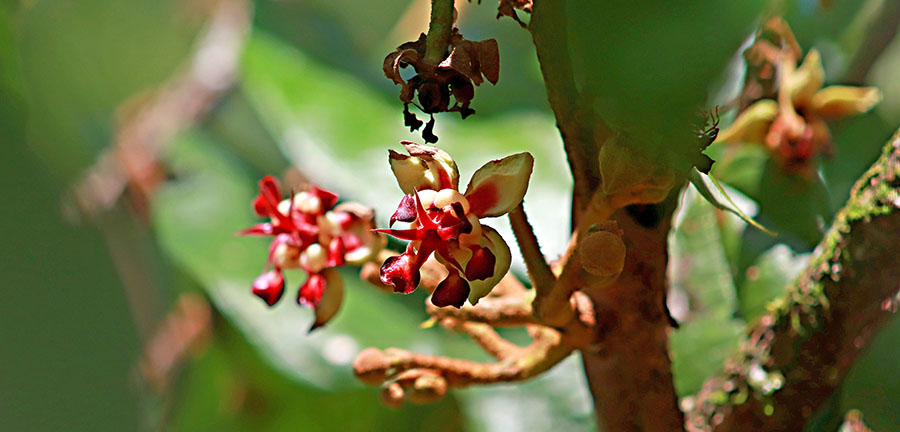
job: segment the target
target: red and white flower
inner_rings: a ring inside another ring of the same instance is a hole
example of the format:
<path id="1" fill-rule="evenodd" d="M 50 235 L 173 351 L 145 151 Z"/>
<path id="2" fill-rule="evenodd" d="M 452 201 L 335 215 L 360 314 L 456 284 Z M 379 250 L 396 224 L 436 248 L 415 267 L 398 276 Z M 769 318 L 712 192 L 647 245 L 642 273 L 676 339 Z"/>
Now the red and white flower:
<path id="1" fill-rule="evenodd" d="M 475 172 L 464 194 L 458 191 L 459 175 L 455 162 L 443 150 L 403 141 L 408 156 L 390 150 L 389 162 L 400 187 L 406 194 L 390 220 L 391 227 L 397 221 L 410 223 L 408 229 L 387 229 L 375 230 L 410 242 L 404 254 L 387 259 L 381 267 L 381 281 L 393 287 L 395 292 L 412 293 L 420 282 L 420 268 L 433 252 L 450 273 L 436 288 L 430 300 L 437 306 L 450 306 L 461 307 L 467 299 L 473 304 L 488 293 L 508 271 L 511 258 L 508 246 L 496 230 L 480 223 L 480 218 L 501 216 L 515 208 L 523 199 L 533 167 L 533 157 L 528 153 L 520 153 L 487 163 Z"/>
<path id="2" fill-rule="evenodd" d="M 344 286 L 338 273 L 334 268 L 346 264 L 361 264 L 373 258 L 384 246 L 385 238 L 372 230 L 374 216 L 371 210 L 354 203 L 346 203 L 336 206 L 339 197 L 334 193 L 313 185 L 308 185 L 287 199 L 283 199 L 279 182 L 269 175 L 259 181 L 259 193 L 252 202 L 256 214 L 269 220 L 242 231 L 238 235 L 261 235 L 274 237 L 270 245 L 266 268 L 273 267 L 257 278 L 253 284 L 252 292 L 272 307 L 283 296 L 285 283 L 283 270 L 301 268 L 308 274 L 306 282 L 299 288 L 297 300 L 298 304 L 316 309 L 316 322 L 312 329 L 322 325 L 335 314 L 340 306 Z"/>

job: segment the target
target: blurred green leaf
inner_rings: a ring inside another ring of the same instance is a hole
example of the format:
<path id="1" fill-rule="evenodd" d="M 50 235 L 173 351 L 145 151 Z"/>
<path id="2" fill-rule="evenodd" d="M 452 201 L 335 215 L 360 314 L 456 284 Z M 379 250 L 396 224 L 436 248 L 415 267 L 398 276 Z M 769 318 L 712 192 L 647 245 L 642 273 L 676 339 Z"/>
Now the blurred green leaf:
<path id="1" fill-rule="evenodd" d="M 63 4 L 56 2 L 29 2 L 19 10 L 16 41 L 21 51 L 24 84 L 29 100 L 29 142 L 56 174 L 68 182 L 94 161 L 97 153 L 111 143 L 116 110 L 122 102 L 138 93 L 153 89 L 171 76 L 190 51 L 192 37 L 201 24 L 200 20 L 185 19 L 184 3 L 174 0 L 151 2 L 135 0 L 110 1 L 100 0 L 85 0 Z"/>
<path id="2" fill-rule="evenodd" d="M 693 189 L 687 188 L 672 231 L 669 238 L 670 252 L 669 274 L 671 289 L 683 292 L 686 296 L 689 307 L 687 320 L 670 336 L 670 346 L 673 362 L 673 371 L 676 391 L 683 396 L 696 393 L 710 375 L 721 368 L 725 359 L 734 352 L 743 333 L 744 321 L 733 318 L 737 303 L 729 266 L 721 244 L 714 207 L 697 194 Z"/>
<path id="3" fill-rule="evenodd" d="M 897 378 L 896 360 L 900 357 L 900 346 L 897 342 L 900 338 L 900 320 L 895 316 L 889 320 L 864 354 L 860 356 L 844 380 L 840 400 L 842 412 L 852 409 L 858 409 L 863 412 L 865 423 L 875 431 L 889 431 L 895 429 L 900 422 L 900 382 Z"/>
<path id="4" fill-rule="evenodd" d="M 203 354 L 192 360 L 177 385 L 178 401 L 167 429 L 182 431 L 277 431 L 298 430 L 314 432 L 339 430 L 361 432 L 375 430 L 430 431 L 453 431 L 461 429 L 461 416 L 457 400 L 451 395 L 438 403 L 422 406 L 408 404 L 398 410 L 386 408 L 378 402 L 375 389 L 315 389 L 300 383 L 284 379 L 282 375 L 261 362 L 243 338 L 236 334 L 232 327 L 222 322 L 216 329 L 212 344 Z"/>
<path id="5" fill-rule="evenodd" d="M 730 1 L 703 0 L 686 3 L 661 0 L 623 0 L 600 2 L 582 0 L 567 2 L 567 13 L 571 20 L 568 29 L 570 52 L 578 81 L 600 116 L 606 120 L 614 130 L 624 132 L 639 146 L 653 152 L 664 151 L 671 152 L 673 157 L 686 154 L 697 148 L 696 138 L 692 132 L 699 113 L 704 113 L 710 84 L 720 75 L 743 41 L 752 33 L 765 2 L 748 0 Z"/>
<path id="6" fill-rule="evenodd" d="M 738 287 L 739 312 L 746 321 L 751 322 L 766 312 L 768 303 L 783 294 L 788 286 L 807 265 L 810 254 L 794 254 L 787 245 L 779 244 L 762 254 L 753 265 L 748 268 L 743 283 Z"/>

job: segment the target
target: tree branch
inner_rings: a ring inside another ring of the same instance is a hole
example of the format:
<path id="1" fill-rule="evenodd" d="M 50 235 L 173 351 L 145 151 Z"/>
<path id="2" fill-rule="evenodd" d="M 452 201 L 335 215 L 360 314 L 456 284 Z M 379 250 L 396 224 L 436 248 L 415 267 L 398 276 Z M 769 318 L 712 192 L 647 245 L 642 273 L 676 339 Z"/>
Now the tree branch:
<path id="1" fill-rule="evenodd" d="M 536 322 L 533 316 L 530 298 L 526 297 L 507 296 L 495 297 L 489 296 L 480 300 L 477 306 L 467 304 L 459 308 L 439 308 L 428 302 L 425 309 L 429 315 L 439 319 L 444 318 L 451 318 L 489 324 L 494 327 L 517 327 Z"/>
<path id="2" fill-rule="evenodd" d="M 900 237 L 900 131 L 887 145 L 882 156 L 857 182 L 846 205 L 838 214 L 832 227 L 818 247 L 815 258 L 782 299 L 774 303 L 773 310 L 753 326 L 738 358 L 726 365 L 726 373 L 707 382 L 690 412 L 688 428 L 695 431 L 716 430 L 740 431 L 749 430 L 791 431 L 801 429 L 810 417 L 835 390 L 854 362 L 897 307 L 900 290 L 900 253 L 897 242 Z"/>
<path id="3" fill-rule="evenodd" d="M 672 193 L 667 201 L 657 205 L 660 218 L 651 225 L 638 223 L 632 213 L 624 209 L 617 211 L 613 218 L 624 233 L 623 238 L 627 251 L 622 272 L 613 282 L 604 284 L 589 284 L 581 290 L 592 299 L 595 309 L 595 342 L 601 349 L 581 351 L 601 430 L 618 431 L 671 431 L 682 430 L 684 421 L 678 406 L 671 373 L 671 363 L 668 352 L 668 319 L 664 304 L 666 296 L 667 236 L 678 193 Z"/>

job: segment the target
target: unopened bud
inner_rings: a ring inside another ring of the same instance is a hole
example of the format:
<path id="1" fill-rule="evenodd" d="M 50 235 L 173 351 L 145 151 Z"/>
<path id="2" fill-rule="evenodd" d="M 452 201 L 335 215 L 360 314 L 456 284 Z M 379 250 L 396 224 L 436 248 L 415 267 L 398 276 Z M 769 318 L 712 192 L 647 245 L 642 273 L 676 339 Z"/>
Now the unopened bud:
<path id="1" fill-rule="evenodd" d="M 404 393 L 402 386 L 399 383 L 394 382 L 383 385 L 379 393 L 379 395 L 382 403 L 386 406 L 392 408 L 397 408 L 401 407 L 403 403 Z"/>
<path id="2" fill-rule="evenodd" d="M 300 264 L 299 259 L 301 254 L 299 248 L 284 242 L 281 242 L 276 245 L 272 254 L 272 262 L 278 268 L 286 268 L 284 269 L 298 268 Z"/>
<path id="3" fill-rule="evenodd" d="M 303 213 L 312 214 L 320 214 L 322 211 L 322 202 L 320 198 L 313 194 L 305 191 L 303 191 L 296 194 L 294 198 L 294 207 Z"/>
<path id="4" fill-rule="evenodd" d="M 421 376 L 416 379 L 410 389 L 407 398 L 410 402 L 418 404 L 434 403 L 442 399 L 447 391 L 447 382 L 442 376 L 428 373 Z"/>
<path id="5" fill-rule="evenodd" d="M 310 245 L 300 254 L 299 259 L 300 265 L 307 270 L 314 273 L 320 272 L 326 266 L 327 260 L 327 252 L 319 243 L 314 243 Z"/>

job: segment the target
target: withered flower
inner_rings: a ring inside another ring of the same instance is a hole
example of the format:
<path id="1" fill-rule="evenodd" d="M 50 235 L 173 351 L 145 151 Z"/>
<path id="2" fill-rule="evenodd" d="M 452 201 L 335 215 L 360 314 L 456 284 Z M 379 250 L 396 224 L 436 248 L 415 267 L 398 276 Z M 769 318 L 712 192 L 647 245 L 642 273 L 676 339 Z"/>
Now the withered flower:
<path id="1" fill-rule="evenodd" d="M 516 12 L 517 9 L 529 14 L 531 13 L 533 5 L 533 0 L 499 0 L 497 19 L 499 19 L 503 16 L 509 17 L 516 21 L 521 27 L 526 28 L 527 26 L 518 16 Z"/>
<path id="2" fill-rule="evenodd" d="M 434 119 L 433 114 L 441 112 L 459 112 L 463 119 L 476 112 L 469 106 L 474 96 L 474 88 L 486 80 L 495 85 L 499 77 L 499 54 L 496 40 L 472 41 L 463 38 L 458 29 L 454 29 L 449 39 L 448 52 L 438 64 L 426 60 L 426 34 L 421 34 L 418 40 L 402 44 L 385 58 L 383 68 L 386 77 L 401 86 L 400 98 L 404 105 L 404 124 L 412 131 L 418 130 L 423 124 L 409 109 L 409 104 L 414 104 L 431 117 L 423 132 L 423 138 L 430 143 L 437 142 L 438 138 L 433 133 Z M 413 77 L 405 81 L 399 70 L 411 65 L 417 74 Z M 451 95 L 455 101 L 451 106 Z"/>

